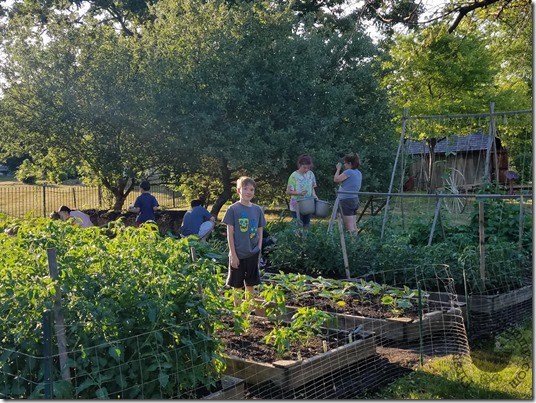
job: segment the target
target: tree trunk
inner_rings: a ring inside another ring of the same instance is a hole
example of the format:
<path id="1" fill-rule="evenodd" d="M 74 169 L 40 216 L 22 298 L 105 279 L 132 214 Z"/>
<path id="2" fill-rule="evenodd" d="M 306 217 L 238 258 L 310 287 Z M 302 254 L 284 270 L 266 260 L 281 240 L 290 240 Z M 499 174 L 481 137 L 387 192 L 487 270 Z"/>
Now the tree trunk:
<path id="1" fill-rule="evenodd" d="M 114 194 L 114 203 L 113 210 L 116 212 L 120 212 L 122 209 L 127 196 L 128 195 L 124 195 Z"/>
<path id="2" fill-rule="evenodd" d="M 232 182 L 231 176 L 231 172 L 227 166 L 227 160 L 223 159 L 220 165 L 220 170 L 221 180 L 223 184 L 223 191 L 218 197 L 212 206 L 211 213 L 214 217 L 218 217 L 219 212 L 225 203 L 232 197 L 234 184 Z"/>
<path id="3" fill-rule="evenodd" d="M 134 180 L 130 178 L 122 178 L 117 181 L 117 185 L 110 189 L 109 189 L 112 193 L 114 197 L 114 203 L 113 210 L 116 212 L 120 212 L 123 208 L 124 203 L 128 195 L 130 194 L 134 187 Z"/>

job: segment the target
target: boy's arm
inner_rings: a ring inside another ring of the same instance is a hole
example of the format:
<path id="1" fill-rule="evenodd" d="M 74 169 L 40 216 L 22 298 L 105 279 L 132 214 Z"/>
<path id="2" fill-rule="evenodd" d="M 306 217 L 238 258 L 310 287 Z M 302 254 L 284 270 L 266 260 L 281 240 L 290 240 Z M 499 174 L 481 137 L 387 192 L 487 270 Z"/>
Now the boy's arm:
<path id="1" fill-rule="evenodd" d="M 258 240 L 259 238 L 258 244 L 259 250 L 262 250 L 263 232 L 263 227 L 258 227 L 257 232 L 258 230 Z"/>
<path id="2" fill-rule="evenodd" d="M 130 205 L 127 211 L 132 213 L 136 213 L 136 214 L 140 212 L 139 201 L 139 197 L 137 197 L 133 205 Z"/>
<path id="3" fill-rule="evenodd" d="M 231 266 L 231 268 L 238 268 L 239 264 L 239 260 L 238 257 L 236 253 L 234 239 L 234 226 L 232 225 L 227 224 L 227 238 L 229 249 L 229 258 Z"/>

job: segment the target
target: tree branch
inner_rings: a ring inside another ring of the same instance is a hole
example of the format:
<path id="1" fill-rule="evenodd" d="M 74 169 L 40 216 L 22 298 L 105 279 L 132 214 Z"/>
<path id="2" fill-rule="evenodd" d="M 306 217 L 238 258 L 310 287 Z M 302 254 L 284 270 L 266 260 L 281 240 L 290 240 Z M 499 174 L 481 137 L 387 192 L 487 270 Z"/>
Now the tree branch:
<path id="1" fill-rule="evenodd" d="M 453 24 L 449 27 L 448 32 L 451 33 L 455 30 L 460 23 L 463 18 L 469 13 L 475 10 L 475 9 L 482 8 L 500 1 L 501 0 L 484 0 L 482 1 L 478 1 L 470 5 L 466 6 L 462 6 L 457 9 L 458 14 Z"/>

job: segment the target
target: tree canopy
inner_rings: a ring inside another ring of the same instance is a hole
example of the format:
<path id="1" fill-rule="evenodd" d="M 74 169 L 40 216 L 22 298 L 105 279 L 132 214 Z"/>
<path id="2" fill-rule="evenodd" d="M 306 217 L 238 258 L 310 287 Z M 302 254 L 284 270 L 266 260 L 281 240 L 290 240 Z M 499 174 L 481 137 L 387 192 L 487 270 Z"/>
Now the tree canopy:
<path id="1" fill-rule="evenodd" d="M 328 198 L 333 195 L 334 184 L 331 179 L 336 161 L 348 151 L 360 152 L 367 177 L 366 187 L 380 190 L 389 174 L 394 144 L 386 95 L 378 86 L 377 50 L 370 39 L 360 31 L 341 33 L 315 23 L 315 17 L 300 18 L 288 7 L 261 2 L 187 1 L 179 3 L 162 0 L 148 9 L 148 19 L 130 26 L 136 35 L 124 35 L 119 27 L 86 17 L 85 24 L 75 24 L 76 13 L 55 14 L 46 21 L 47 37 L 42 36 L 31 16 L 20 16 L 11 20 L 4 44 L 8 62 L 1 68 L 6 80 L 1 106 L 9 117 L 4 124 L 4 132 L 9 140 L 5 147 L 30 150 L 36 158 L 45 150 L 55 148 L 63 150 L 66 161 L 76 161 L 86 176 L 100 182 L 114 193 L 118 210 L 135 183 L 150 171 L 158 171 L 163 179 L 178 185 L 187 184 L 214 200 L 213 214 L 234 194 L 235 179 L 246 173 L 259 181 L 261 199 L 283 201 L 286 182 L 299 154 L 309 151 L 315 160 L 319 183 Z"/>

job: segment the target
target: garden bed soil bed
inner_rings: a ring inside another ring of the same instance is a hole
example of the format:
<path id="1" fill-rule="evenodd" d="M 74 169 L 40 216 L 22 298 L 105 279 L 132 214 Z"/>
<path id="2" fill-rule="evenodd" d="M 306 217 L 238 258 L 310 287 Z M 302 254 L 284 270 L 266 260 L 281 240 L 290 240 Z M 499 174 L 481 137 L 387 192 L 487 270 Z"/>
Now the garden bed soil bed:
<path id="1" fill-rule="evenodd" d="M 446 335 L 444 334 L 466 333 L 463 324 L 464 312 L 461 308 L 453 309 L 439 308 L 441 309 L 423 314 L 422 325 L 418 316 L 416 319 L 409 317 L 392 317 L 383 319 L 374 317 L 367 317 L 343 313 L 329 312 L 334 316 L 335 320 L 331 327 L 350 332 L 358 328 L 364 331 L 375 333 L 378 345 L 397 345 L 402 346 L 419 340 L 421 336 L 427 338 Z M 286 306 L 287 312 L 285 319 L 289 321 L 299 308 L 291 306 Z M 369 312 L 374 315 L 373 311 Z"/>
<path id="2" fill-rule="evenodd" d="M 269 363 L 282 360 L 303 360 L 324 353 L 324 342 L 326 342 L 328 350 L 332 350 L 348 343 L 348 335 L 345 331 L 330 329 L 326 329 L 325 335 L 312 337 L 308 340 L 307 344 L 301 343 L 292 346 L 292 348 L 281 356 L 278 356 L 274 347 L 265 343 L 263 339 L 274 327 L 274 323 L 264 317 L 252 315 L 248 318 L 252 326 L 247 330 L 248 331 L 236 336 L 233 326 L 233 322 L 231 318 L 224 318 L 223 322 L 226 327 L 217 331 L 216 336 L 225 343 L 225 350 L 227 354 L 242 358 L 260 362 Z"/>
<path id="3" fill-rule="evenodd" d="M 228 326 L 217 331 L 216 336 L 224 343 L 227 367 L 225 373 L 242 379 L 248 384 L 257 384 L 269 381 L 282 388 L 289 390 L 294 389 L 312 380 L 374 355 L 376 351 L 374 335 L 370 333 L 362 335 L 365 338 L 349 342 L 348 333 L 340 330 L 326 329 L 324 335 L 311 337 L 306 343 L 297 343 L 291 346 L 290 350 L 281 356 L 277 355 L 274 347 L 265 343 L 264 338 L 273 328 L 274 324 L 264 317 L 250 316 L 251 326 L 246 333 L 237 336 L 234 331 L 232 321 L 228 319 L 223 321 Z"/>
<path id="4" fill-rule="evenodd" d="M 298 299 L 291 296 L 286 296 L 286 305 L 296 307 L 313 307 L 326 312 L 380 319 L 404 319 L 418 320 L 419 316 L 418 304 L 416 302 L 412 308 L 405 308 L 403 312 L 395 310 L 391 307 L 380 303 L 379 299 L 361 302 L 348 295 L 343 296 L 333 300 L 326 298 L 322 298 L 317 295 L 300 295 Z M 446 304 L 440 301 L 430 301 L 429 303 L 425 303 L 423 307 L 423 314 L 442 310 Z"/>
<path id="5" fill-rule="evenodd" d="M 182 220 L 187 210 L 160 210 L 155 212 L 155 218 L 161 235 L 163 236 L 169 233 L 175 236 L 180 236 L 180 229 L 182 224 Z M 128 212 L 120 212 L 109 210 L 86 209 L 88 210 L 81 210 L 90 216 L 92 223 L 97 226 L 102 226 L 114 221 L 120 220 L 127 226 L 134 226 L 137 214 Z"/>

